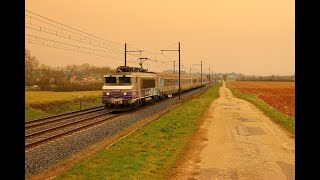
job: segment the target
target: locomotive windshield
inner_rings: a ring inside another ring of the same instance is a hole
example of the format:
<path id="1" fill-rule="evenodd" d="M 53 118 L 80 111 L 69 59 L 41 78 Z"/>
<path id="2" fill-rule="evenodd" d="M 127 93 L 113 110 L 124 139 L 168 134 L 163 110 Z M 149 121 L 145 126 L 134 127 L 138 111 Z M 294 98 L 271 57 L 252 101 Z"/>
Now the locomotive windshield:
<path id="1" fill-rule="evenodd" d="M 105 77 L 105 80 L 106 84 L 119 85 L 131 85 L 131 77 L 121 77 L 117 76 L 119 77 Z"/>
<path id="2" fill-rule="evenodd" d="M 131 84 L 131 78 L 129 77 L 119 77 L 119 84 Z"/>
<path id="3" fill-rule="evenodd" d="M 105 80 L 107 84 L 115 84 L 116 82 L 116 77 L 105 77 Z"/>

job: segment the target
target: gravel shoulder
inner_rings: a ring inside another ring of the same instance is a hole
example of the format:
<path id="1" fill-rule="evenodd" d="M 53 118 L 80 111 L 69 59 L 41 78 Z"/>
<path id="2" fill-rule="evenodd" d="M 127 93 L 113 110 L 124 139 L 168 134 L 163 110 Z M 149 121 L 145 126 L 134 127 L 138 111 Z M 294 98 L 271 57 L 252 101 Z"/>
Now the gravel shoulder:
<path id="1" fill-rule="evenodd" d="M 295 179 L 295 140 L 289 133 L 274 123 L 258 109 L 247 101 L 233 97 L 231 92 L 224 84 L 220 89 L 220 97 L 213 102 L 209 107 L 208 112 L 203 119 L 202 123 L 194 137 L 186 154 L 179 164 L 172 179 Z"/>

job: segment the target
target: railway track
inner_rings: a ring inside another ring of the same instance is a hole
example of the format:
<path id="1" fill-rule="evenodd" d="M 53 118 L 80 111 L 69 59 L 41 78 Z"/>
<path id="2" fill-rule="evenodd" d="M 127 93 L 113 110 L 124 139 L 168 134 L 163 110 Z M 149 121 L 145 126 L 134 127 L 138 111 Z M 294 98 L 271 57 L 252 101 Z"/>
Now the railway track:
<path id="1" fill-rule="evenodd" d="M 28 149 L 49 141 L 54 140 L 63 136 L 76 132 L 80 131 L 83 129 L 99 124 L 116 117 L 121 114 L 110 114 L 110 111 L 107 110 L 100 106 L 98 107 L 92 108 L 80 111 L 73 112 L 59 115 L 40 119 L 32 120 L 30 124 L 26 122 L 25 127 L 25 148 Z"/>
<path id="2" fill-rule="evenodd" d="M 112 119 L 116 117 L 121 116 L 121 114 L 116 114 L 112 115 L 99 115 L 101 116 L 105 116 L 100 118 L 95 117 L 91 118 L 88 118 L 79 122 L 68 124 L 58 127 L 53 128 L 48 130 L 42 131 L 32 134 L 27 135 L 25 138 L 25 148 L 28 149 L 39 145 L 46 142 L 57 139 L 64 136 L 74 133 L 93 126 L 100 124 L 104 122 Z"/>
<path id="3" fill-rule="evenodd" d="M 82 110 L 75 111 L 61 114 L 56 115 L 43 118 L 31 120 L 25 122 L 25 130 L 33 128 L 47 124 L 53 122 L 55 122 L 69 118 L 80 116 L 86 114 L 93 112 L 99 111 L 104 109 L 104 105 L 100 105 L 102 106 L 97 106 L 95 107 Z"/>
<path id="4" fill-rule="evenodd" d="M 112 119 L 124 114 L 126 113 L 114 114 L 110 114 L 111 111 L 107 110 L 104 108 L 97 107 L 93 108 L 87 110 L 74 112 L 75 113 L 67 113 L 66 116 L 63 114 L 51 117 L 33 121 L 37 123 L 35 123 L 26 125 L 25 130 L 25 149 L 29 149 L 48 142 L 54 140 L 58 139 L 64 136 L 78 132 L 82 130 L 93 126 L 98 125 Z M 146 108 L 146 104 L 139 108 L 129 112 L 133 112 Z M 153 104 L 161 103 L 159 102 L 154 102 Z"/>

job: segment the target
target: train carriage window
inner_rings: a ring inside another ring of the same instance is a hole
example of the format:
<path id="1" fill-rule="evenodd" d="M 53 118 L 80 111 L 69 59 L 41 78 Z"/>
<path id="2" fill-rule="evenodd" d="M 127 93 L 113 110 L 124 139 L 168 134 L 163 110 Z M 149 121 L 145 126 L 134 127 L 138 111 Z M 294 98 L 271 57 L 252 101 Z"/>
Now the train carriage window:
<path id="1" fill-rule="evenodd" d="M 105 82 L 108 84 L 115 84 L 116 82 L 116 77 L 105 77 Z"/>
<path id="2" fill-rule="evenodd" d="M 122 84 L 131 84 L 131 78 L 129 77 L 119 77 L 119 83 Z"/>
<path id="3" fill-rule="evenodd" d="M 141 79 L 141 89 L 151 88 L 155 88 L 155 79 Z"/>

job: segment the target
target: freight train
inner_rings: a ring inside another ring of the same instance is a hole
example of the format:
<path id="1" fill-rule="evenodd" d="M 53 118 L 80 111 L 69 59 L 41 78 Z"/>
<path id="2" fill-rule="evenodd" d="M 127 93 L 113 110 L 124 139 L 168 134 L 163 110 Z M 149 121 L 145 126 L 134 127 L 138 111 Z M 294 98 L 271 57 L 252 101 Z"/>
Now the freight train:
<path id="1" fill-rule="evenodd" d="M 131 109 L 142 105 L 150 101 L 156 101 L 166 97 L 169 95 L 176 95 L 179 91 L 179 76 L 176 74 L 172 74 L 153 72 L 149 72 L 145 69 L 137 67 L 119 66 L 115 73 L 111 73 L 104 76 L 105 83 L 102 88 L 102 102 L 105 106 L 105 108 L 119 111 Z M 201 81 L 201 77 L 190 76 L 186 75 L 181 75 L 181 92 L 187 91 L 198 87 L 207 85 L 208 81 L 206 77 L 202 77 L 202 84 Z"/>

